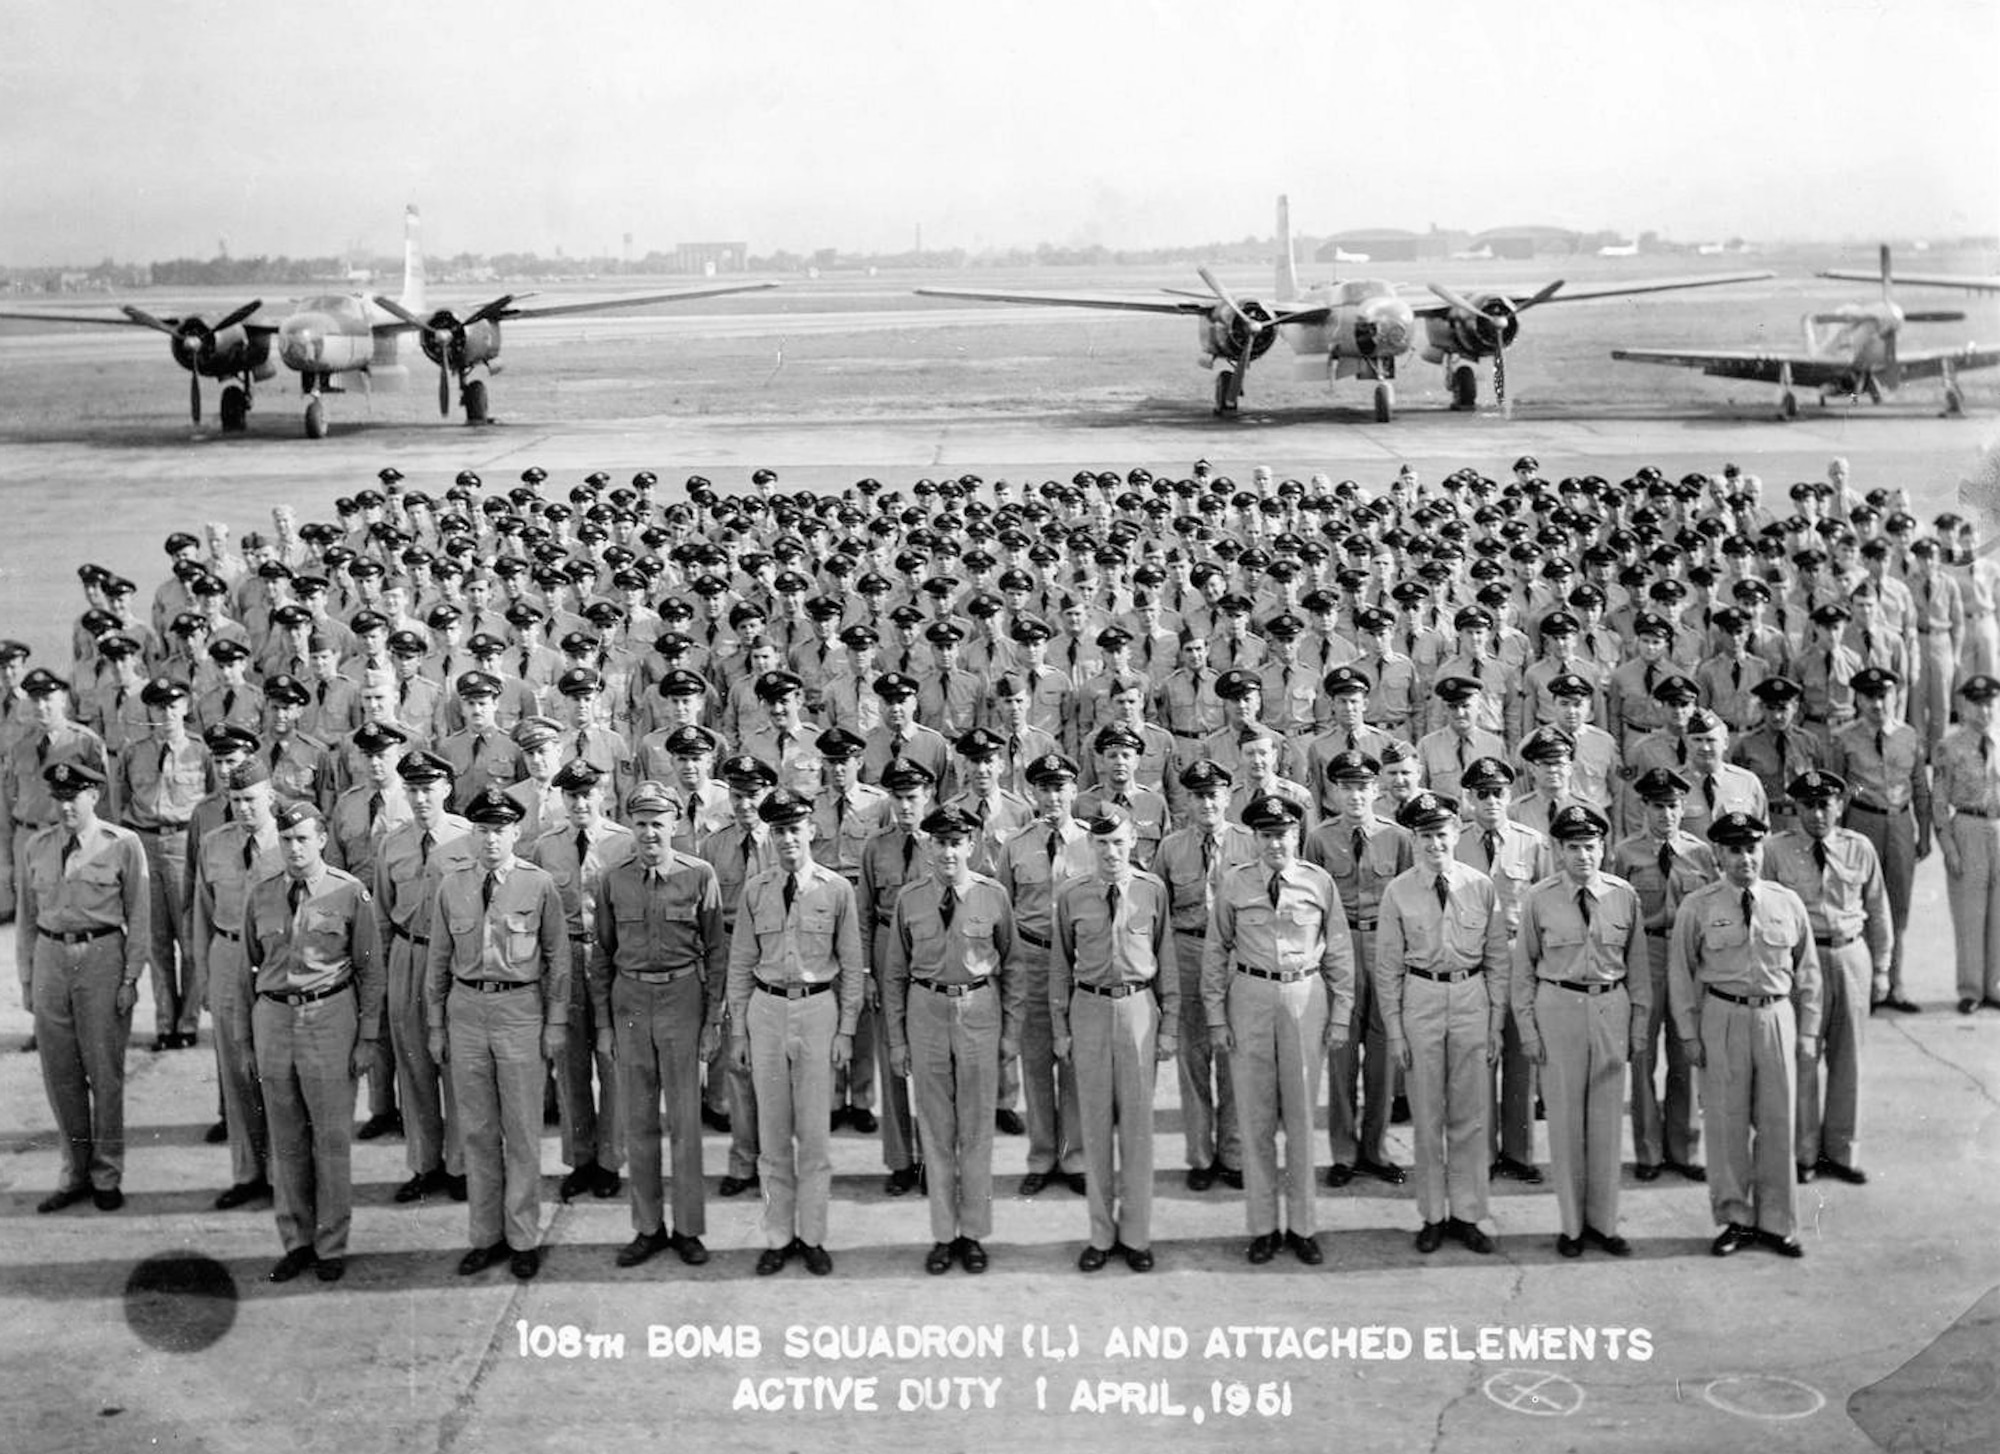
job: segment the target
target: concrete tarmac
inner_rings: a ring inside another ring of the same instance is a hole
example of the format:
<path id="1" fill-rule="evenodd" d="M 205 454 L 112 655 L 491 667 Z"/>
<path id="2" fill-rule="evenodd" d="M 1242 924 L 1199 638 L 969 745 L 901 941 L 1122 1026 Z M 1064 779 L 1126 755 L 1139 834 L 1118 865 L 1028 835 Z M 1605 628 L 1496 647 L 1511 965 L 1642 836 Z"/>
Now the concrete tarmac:
<path id="1" fill-rule="evenodd" d="M 1551 1191 L 1498 1183 L 1496 1254 L 1413 1251 L 1417 1218 L 1407 1190 L 1364 1181 L 1317 1197 L 1326 1265 L 1248 1267 L 1239 1194 L 1185 1190 L 1174 1077 L 1158 1082 L 1155 1272 L 1076 1272 L 1085 1206 L 1063 1188 L 1018 1198 L 1025 1142 L 998 1137 L 992 1269 L 927 1278 L 924 1202 L 884 1196 L 878 1142 L 845 1131 L 835 1137 L 834 1275 L 755 1278 L 758 1206 L 716 1195 L 725 1141 L 706 1137 L 711 1263 L 697 1271 L 667 1254 L 632 1272 L 611 1265 L 632 1230 L 623 1198 L 557 1207 L 549 1179 L 546 1267 L 536 1282 L 454 1275 L 467 1227 L 458 1204 L 393 1205 L 389 1193 L 407 1175 L 399 1140 L 356 1145 L 352 1265 L 338 1286 L 263 1281 L 279 1249 L 268 1206 L 214 1213 L 228 1158 L 200 1136 L 216 1112 L 211 1048 L 150 1054 L 151 1002 L 142 998 L 129 1058 L 126 1208 L 35 1216 L 58 1171 L 51 1120 L 19 1004 L 1 1009 L 0 1341 L 12 1449 L 434 1449 L 1127 1448 L 1737 1450 L 1989 1449 L 2000 1446 L 2000 1240 L 1999 1012 L 1956 1016 L 1942 874 L 1935 857 L 1918 870 L 1908 985 L 1926 1012 L 1871 1022 L 1865 1072 L 1864 1187 L 1822 1182 L 1798 1189 L 1807 1257 L 1792 1263 L 1758 1249 L 1715 1260 L 1706 1189 L 1675 1177 L 1624 1186 L 1623 1224 L 1634 1258 L 1559 1260 Z M 1241 475 L 1255 462 L 1380 484 L 1406 459 L 1431 476 L 1468 462 L 1495 473 L 1527 451 L 1551 474 L 1742 465 L 1779 491 L 1845 453 L 1858 484 L 1903 483 L 1926 514 L 1944 506 L 1992 433 L 1990 420 L 1930 421 L 1910 407 L 1768 425 L 1661 416 L 1597 419 L 1410 416 L 1386 427 L 1305 411 L 1222 424 L 1183 399 L 1146 408 L 1007 415 L 922 409 L 853 418 L 664 418 L 593 424 L 368 427 L 333 439 L 11 445 L 0 459 L 0 490 L 14 527 L 0 557 L 0 622 L 52 655 L 75 609 L 74 565 L 100 558 L 153 586 L 165 531 L 216 517 L 246 528 L 282 499 L 314 519 L 390 462 L 425 489 L 469 465 L 494 484 L 538 463 L 556 480 L 650 468 L 672 485 L 697 470 L 731 491 L 760 463 L 779 467 L 786 489 L 965 472 L 1039 481 L 1086 466 L 1180 468 L 1199 455 Z M 542 1144 L 547 1176 L 562 1172 L 553 1129 Z M 1407 1128 L 1393 1129 L 1391 1157 L 1410 1163 Z"/>

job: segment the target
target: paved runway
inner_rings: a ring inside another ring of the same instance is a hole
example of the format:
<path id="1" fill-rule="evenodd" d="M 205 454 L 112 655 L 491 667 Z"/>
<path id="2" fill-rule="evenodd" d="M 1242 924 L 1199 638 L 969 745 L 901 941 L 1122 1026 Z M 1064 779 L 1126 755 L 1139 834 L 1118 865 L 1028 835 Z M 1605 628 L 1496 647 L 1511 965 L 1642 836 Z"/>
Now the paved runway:
<path id="1" fill-rule="evenodd" d="M 992 1272 L 926 1279 L 922 1202 L 884 1199 L 876 1142 L 837 1136 L 832 1278 L 752 1278 L 757 1208 L 714 1197 L 723 1142 L 707 1138 L 712 1264 L 696 1273 L 669 1259 L 619 1273 L 610 1258 L 631 1233 L 622 1200 L 555 1209 L 541 1280 L 453 1276 L 466 1231 L 462 1207 L 390 1205 L 404 1172 L 400 1143 L 357 1146 L 354 1263 L 338 1290 L 261 1281 L 279 1248 L 268 1210 L 209 1212 L 227 1158 L 199 1138 L 214 1112 L 210 1051 L 130 1055 L 127 1209 L 33 1215 L 56 1172 L 49 1116 L 33 1057 L 0 1053 L 0 1335 L 10 1447 L 245 1449 L 774 1449 L 1325 1448 L 1357 1441 L 1371 1450 L 1848 1450 L 2000 1446 L 1990 1291 L 1999 1285 L 2000 1015 L 1950 1014 L 1951 961 L 1939 867 L 1919 869 L 1910 987 L 1928 1012 L 1871 1025 L 1862 1159 L 1874 1182 L 1801 1188 L 1807 1258 L 1795 1264 L 1756 1251 L 1714 1260 L 1705 1190 L 1674 1179 L 1625 1187 L 1631 1263 L 1556 1258 L 1553 1194 L 1513 1186 L 1497 1193 L 1498 1255 L 1414 1254 L 1410 1197 L 1372 1184 L 1319 1196 L 1327 1265 L 1246 1268 L 1239 1199 L 1184 1191 L 1172 1076 L 1163 1077 L 1157 1137 L 1159 1271 L 1075 1273 L 1085 1209 L 1067 1190 L 1016 1199 L 1023 1143 L 1001 1138 Z M 1536 453 L 1549 473 L 1742 465 L 1778 489 L 1846 453 L 1861 487 L 1896 481 L 1932 510 L 1950 498 L 1992 432 L 1991 421 L 1838 416 L 1783 426 L 1637 416 L 1613 420 L 1411 417 L 1384 428 L 1297 414 L 1221 425 L 1194 408 L 1006 415 L 910 410 L 855 419 L 658 418 L 598 425 L 388 426 L 329 439 L 13 445 L 0 458 L 0 491 L 14 526 L 0 552 L 0 621 L 49 653 L 74 607 L 74 564 L 95 557 L 153 583 L 166 530 L 212 516 L 246 526 L 280 499 L 312 518 L 389 462 L 429 489 L 468 465 L 495 483 L 534 462 L 561 481 L 594 468 L 708 474 L 726 491 L 772 463 L 787 487 L 838 488 L 864 473 L 902 483 L 922 472 L 1065 478 L 1076 466 L 1177 468 L 1200 455 L 1235 473 L 1256 462 L 1381 482 L 1405 459 L 1430 472 Z M 786 1328 L 887 1326 L 887 1350 L 787 1358 Z M 1002 1355 L 899 1354 L 895 1328 L 1001 1329 Z M 706 1352 L 649 1358 L 649 1326 L 706 1328 Z M 1113 1338 L 1181 1329 L 1190 1347 L 1121 1357 Z M 182 1292 L 147 1292 L 148 1259 L 197 1255 L 214 1262 L 160 1276 Z M 28 1021 L 15 1004 L 0 1011 L 0 1045 L 17 1045 Z M 601 1343 L 567 1342 L 560 1330 L 623 1336 L 622 1359 Z M 1224 1330 L 1288 1330 L 1298 1348 Z M 1596 1330 L 1587 1357 L 1569 1330 Z"/>

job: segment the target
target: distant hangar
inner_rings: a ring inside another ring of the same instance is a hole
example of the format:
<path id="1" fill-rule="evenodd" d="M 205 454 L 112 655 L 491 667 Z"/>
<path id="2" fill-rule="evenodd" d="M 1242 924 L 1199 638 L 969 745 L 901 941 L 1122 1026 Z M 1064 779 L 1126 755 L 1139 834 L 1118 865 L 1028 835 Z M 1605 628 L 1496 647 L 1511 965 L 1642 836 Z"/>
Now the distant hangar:
<path id="1" fill-rule="evenodd" d="M 1316 262 L 1329 265 L 1341 260 L 1337 255 L 1363 255 L 1375 262 L 1444 261 L 1467 253 L 1507 259 L 1530 259 L 1542 256 L 1567 256 L 1588 251 L 1596 245 L 1596 235 L 1553 226 L 1521 225 L 1496 228 L 1477 233 L 1432 227 L 1426 233 L 1394 228 L 1357 228 L 1324 238 L 1313 254 Z"/>

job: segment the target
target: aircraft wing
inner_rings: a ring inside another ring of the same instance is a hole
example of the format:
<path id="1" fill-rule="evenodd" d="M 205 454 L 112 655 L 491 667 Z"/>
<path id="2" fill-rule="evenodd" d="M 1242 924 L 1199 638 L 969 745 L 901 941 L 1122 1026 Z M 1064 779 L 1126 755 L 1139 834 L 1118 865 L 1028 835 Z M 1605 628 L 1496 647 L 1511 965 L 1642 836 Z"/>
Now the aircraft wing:
<path id="1" fill-rule="evenodd" d="M 1610 356 L 1617 360 L 1695 369 L 1712 376 L 1777 384 L 1781 383 L 1787 365 L 1794 385 L 1805 389 L 1838 382 L 1853 374 L 1850 363 L 1807 355 L 1724 350 L 1702 351 L 1655 349 L 1613 349 Z"/>
<path id="2" fill-rule="evenodd" d="M 1954 288 L 1970 291 L 1989 292 L 2000 292 L 2000 277 L 1985 278 L 1963 275 L 1908 274 L 1899 271 L 1893 274 L 1893 282 L 1902 285 Z M 1819 271 L 1815 276 L 1831 279 L 1879 284 L 1881 280 L 1880 272 L 1840 269 Z"/>
<path id="3" fill-rule="evenodd" d="M 1898 350 L 1896 364 L 1905 377 L 1927 378 L 1941 376 L 1947 367 L 1959 371 L 2000 366 L 2000 347 L 1986 347 L 1971 344 L 1955 349 L 1912 351 Z"/>
<path id="4" fill-rule="evenodd" d="M 0 310 L 0 318 L 85 325 L 137 327 L 169 332 L 187 315 L 170 315 L 155 317 L 134 309 L 117 315 L 73 312 L 18 310 Z M 240 326 L 251 332 L 276 333 L 278 324 L 267 319 L 252 317 L 241 321 Z"/>
<path id="5" fill-rule="evenodd" d="M 524 307 L 508 306 L 497 315 L 504 319 L 551 317 L 677 302 L 774 288 L 780 285 L 773 281 L 710 285 L 651 295 L 628 295 L 593 301 Z"/>
<path id="6" fill-rule="evenodd" d="M 1776 276 L 1771 270 L 1728 273 L 1706 273 L 1654 279 L 1575 285 L 1562 281 L 1537 292 L 1515 292 L 1503 289 L 1459 289 L 1460 295 L 1500 293 L 1517 310 L 1542 304 L 1589 300 L 1741 283 L 1768 279 Z M 1418 317 L 1444 316 L 1452 312 L 1452 305 L 1441 300 L 1413 304 L 1413 310 Z"/>
<path id="7" fill-rule="evenodd" d="M 1215 306 L 1215 299 L 1204 296 L 1153 296 L 1113 294 L 1054 294 L 1011 291 L 985 291 L 930 288 L 918 288 L 913 292 L 926 296 L 1004 303 L 1146 312 L 1162 314 L 1205 315 Z"/>

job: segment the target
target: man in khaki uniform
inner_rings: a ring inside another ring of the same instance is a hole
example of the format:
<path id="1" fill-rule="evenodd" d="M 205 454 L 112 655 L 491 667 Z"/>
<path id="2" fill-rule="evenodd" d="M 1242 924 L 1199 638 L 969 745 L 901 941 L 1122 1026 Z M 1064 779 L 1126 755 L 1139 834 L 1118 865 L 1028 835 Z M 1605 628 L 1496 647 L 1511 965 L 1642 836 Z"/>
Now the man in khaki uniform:
<path id="1" fill-rule="evenodd" d="M 1572 805 L 1558 810 L 1550 824 L 1560 870 L 1526 891 L 1513 952 L 1510 999 L 1525 1058 L 1539 1067 L 1549 1130 L 1550 1158 L 1561 1224 L 1556 1248 L 1565 1259 L 1578 1257 L 1587 1241 L 1616 1257 L 1630 1256 L 1630 1244 L 1617 1232 L 1621 1148 L 1626 1062 L 1647 1035 L 1652 989 L 1639 896 L 1628 883 L 1600 872 L 1610 824 L 1590 806 Z"/>
<path id="2" fill-rule="evenodd" d="M 144 851 L 135 833 L 100 820 L 95 810 L 105 783 L 95 766 L 62 758 L 43 768 L 39 789 L 51 805 L 52 822 L 28 835 L 19 852 L 17 963 L 25 1004 L 32 1012 L 43 1077 L 65 1156 L 64 1174 L 58 1189 L 36 1206 L 39 1213 L 52 1213 L 89 1197 L 100 1211 L 115 1211 L 123 1205 L 125 1047 L 149 940 L 150 891 Z"/>
<path id="3" fill-rule="evenodd" d="M 302 801 L 286 804 L 275 816 L 283 871 L 253 885 L 246 914 L 246 947 L 258 998 L 252 1014 L 257 1070 L 266 1106 L 277 1225 L 286 1252 L 267 1276 L 271 1282 L 289 1282 L 311 1265 L 323 1283 L 343 1276 L 352 1205 L 351 1140 L 355 1085 L 373 1057 L 372 1030 L 380 1021 L 383 978 L 369 893 L 357 879 L 324 863 L 326 823 L 314 803 Z"/>
<path id="4" fill-rule="evenodd" d="M 1891 700 L 1902 682 L 1895 672 L 1868 666 L 1851 679 L 1859 718 L 1833 734 L 1828 767 L 1847 784 L 1843 827 L 1859 833 L 1871 844 L 1881 869 L 1890 910 L 1893 944 L 1888 960 L 1876 962 L 1868 1007 L 1913 1014 L 1921 1008 L 1903 992 L 1903 966 L 1916 862 L 1929 855 L 1933 839 L 1932 791 L 1921 740 L 1913 725 L 1893 718 Z"/>
<path id="5" fill-rule="evenodd" d="M 1669 993 L 1674 1029 L 1699 1069 L 1712 1214 L 1723 1229 L 1711 1245 L 1713 1254 L 1725 1257 L 1760 1240 L 1788 1258 L 1804 1255 L 1796 1229 L 1794 1060 L 1801 1055 L 1816 1058 L 1821 1032 L 1821 988 L 1818 956 L 1805 906 L 1790 889 L 1760 879 L 1767 828 L 1760 819 L 1733 812 L 1720 815 L 1707 834 L 1717 849 L 1723 878 L 1686 896 L 1677 914 L 1669 946 Z"/>
<path id="6" fill-rule="evenodd" d="M 2000 696 L 2000 680 L 1977 674 L 1961 685 L 1961 723 L 1942 740 L 1936 753 L 1934 805 L 1944 816 L 1939 838 L 1956 951 L 1957 1011 L 1967 1016 L 1982 1006 L 2000 1010 L 2000 735 L 1995 728 L 1995 699 Z"/>
<path id="7" fill-rule="evenodd" d="M 514 855 L 523 808 L 500 787 L 487 787 L 466 803 L 474 862 L 443 875 L 437 887 L 426 968 L 425 1001 L 430 1056 L 448 1065 L 463 1124 L 471 1248 L 457 1264 L 460 1275 L 474 1275 L 506 1257 L 516 1279 L 532 1279 L 540 1268 L 540 1114 L 547 1062 L 561 1063 L 567 1033 L 572 959 L 561 901 L 551 876 Z"/>
<path id="8" fill-rule="evenodd" d="M 150 910 L 152 980 L 158 1048 L 193 1048 L 205 995 L 199 965 L 188 948 L 185 916 L 188 869 L 188 825 L 195 807 L 211 788 L 208 750 L 187 731 L 188 686 L 168 676 L 147 681 L 139 693 L 151 732 L 130 744 L 118 758 L 112 782 L 123 823 L 137 833 L 147 853 L 152 900 Z"/>
<path id="9" fill-rule="evenodd" d="M 900 888 L 888 928 L 876 937 L 882 992 L 882 1018 L 892 1074 L 911 1078 L 916 1115 L 928 1156 L 926 1183 L 933 1245 L 923 1264 L 928 1275 L 943 1275 L 956 1259 L 969 1274 L 983 1273 L 989 1261 L 983 1242 L 992 1230 L 993 1107 L 1000 1063 L 1017 1052 L 1025 989 L 1016 965 L 1011 903 L 997 881 L 970 868 L 984 829 L 977 815 L 951 806 L 929 813 L 920 823 L 929 847 L 929 874 Z"/>

